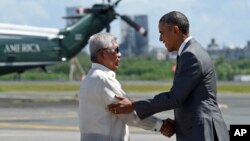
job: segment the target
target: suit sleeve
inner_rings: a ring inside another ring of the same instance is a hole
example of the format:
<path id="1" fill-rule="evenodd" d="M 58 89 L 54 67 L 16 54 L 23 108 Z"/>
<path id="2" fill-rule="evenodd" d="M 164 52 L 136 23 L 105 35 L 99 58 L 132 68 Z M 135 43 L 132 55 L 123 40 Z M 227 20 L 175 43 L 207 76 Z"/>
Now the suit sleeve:
<path id="1" fill-rule="evenodd" d="M 119 119 L 123 121 L 127 124 L 131 126 L 135 126 L 146 130 L 150 130 L 159 132 L 160 128 L 161 127 L 163 122 L 162 121 L 162 120 L 154 116 L 150 116 L 142 120 L 139 118 L 135 111 L 132 112 L 127 114 L 122 114 L 116 115 Z"/>
<path id="2" fill-rule="evenodd" d="M 185 52 L 180 56 L 179 60 L 178 69 L 175 75 L 173 85 L 170 91 L 161 93 L 155 96 L 154 98 L 145 100 L 137 101 L 133 102 L 133 106 L 137 113 L 140 118 L 143 119 L 149 116 L 162 111 L 169 110 L 177 108 L 182 105 L 183 102 L 187 99 L 189 95 L 199 83 L 201 81 L 202 75 L 202 69 L 198 60 L 195 55 L 189 52 Z"/>

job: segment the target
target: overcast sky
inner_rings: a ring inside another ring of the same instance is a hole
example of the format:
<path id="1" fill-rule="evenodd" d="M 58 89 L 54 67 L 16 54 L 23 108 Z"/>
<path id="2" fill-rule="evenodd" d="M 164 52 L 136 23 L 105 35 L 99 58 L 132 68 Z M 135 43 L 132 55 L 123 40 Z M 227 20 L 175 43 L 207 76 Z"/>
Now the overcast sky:
<path id="1" fill-rule="evenodd" d="M 183 12 L 189 19 L 191 27 L 190 28 L 191 35 L 199 41 L 205 48 L 212 38 L 215 38 L 217 42 L 220 46 L 229 45 L 244 46 L 249 39 L 250 41 L 250 0 L 122 0 L 116 10 L 121 14 L 147 14 L 149 17 L 149 34 L 150 44 L 159 47 L 163 47 L 163 44 L 159 42 L 158 23 L 161 16 L 168 12 L 175 10 Z M 65 27 L 65 21 L 61 17 L 65 16 L 65 8 L 69 6 L 76 6 L 91 7 L 96 2 L 100 3 L 103 0 L 0 0 L 0 23 L 22 24 L 25 25 L 46 27 L 59 28 Z M 120 35 L 119 20 L 115 20 L 111 25 L 112 26 L 111 33 L 112 33 L 119 37 Z"/>

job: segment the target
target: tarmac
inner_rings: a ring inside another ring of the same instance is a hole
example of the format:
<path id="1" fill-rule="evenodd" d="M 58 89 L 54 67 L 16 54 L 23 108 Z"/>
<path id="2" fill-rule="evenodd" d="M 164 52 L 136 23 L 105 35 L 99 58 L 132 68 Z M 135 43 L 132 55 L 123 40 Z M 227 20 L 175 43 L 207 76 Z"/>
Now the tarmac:
<path id="1" fill-rule="evenodd" d="M 34 105 L 38 106 L 59 105 L 63 104 L 66 105 L 74 104 L 78 104 L 78 91 L 74 92 L 42 92 L 44 91 L 38 92 L 1 92 L 0 90 L 0 107 L 19 106 L 29 106 Z M 144 99 L 149 97 L 153 98 L 152 97 L 157 94 L 157 92 L 147 93 L 135 93 L 130 92 L 126 94 L 133 100 L 142 99 Z M 160 81 L 152 82 L 150 81 L 124 81 L 123 83 L 150 83 L 163 83 Z M 55 83 L 53 82 L 38 82 L 41 83 Z M 218 105 L 224 107 L 227 105 Z M 163 82 L 166 83 L 171 83 L 169 82 Z M 236 95 L 234 94 L 228 94 L 231 95 Z M 26 82 L 29 83 L 31 82 Z"/>
<path id="2" fill-rule="evenodd" d="M 12 106 L 16 107 L 37 106 L 52 106 L 64 104 L 65 105 L 74 105 L 78 103 L 78 97 L 77 93 L 69 92 L 65 93 L 51 92 L 47 93 L 49 92 L 0 92 L 0 107 L 12 107 Z"/>
<path id="3" fill-rule="evenodd" d="M 15 106 L 13 107 L 19 106 L 23 107 L 28 106 L 47 106 L 66 105 L 74 105 L 78 104 L 79 99 L 78 98 L 78 93 L 76 92 L 0 92 L 0 107 L 8 107 Z M 149 97 L 152 97 L 156 94 L 154 93 L 142 93 L 144 94 L 138 93 L 131 93 L 126 94 L 133 100 L 142 99 Z"/>
<path id="4" fill-rule="evenodd" d="M 26 107 L 35 106 L 39 107 L 44 106 L 74 106 L 78 105 L 78 92 L 23 92 L 0 92 L 0 108 L 11 107 Z M 219 94 L 219 106 L 224 114 L 225 119 L 228 125 L 235 124 L 245 124 L 249 123 L 249 112 L 246 111 L 249 106 L 249 100 L 250 96 L 243 94 Z M 174 141 L 175 137 L 170 139 L 166 138 L 162 138 L 161 136 L 157 135 L 149 134 L 137 129 L 133 128 L 133 134 L 134 140 L 139 140 L 143 138 L 145 139 L 145 136 L 148 135 L 147 138 L 152 137 L 152 140 L 167 140 Z M 129 97 L 134 100 L 139 99 L 144 99 L 148 97 L 152 97 L 157 93 L 128 93 Z M 166 115 L 171 116 L 171 113 Z"/>
<path id="5" fill-rule="evenodd" d="M 0 108 L 6 109 L 4 108 L 17 109 L 26 109 L 26 107 L 37 107 L 38 109 L 43 108 L 45 109 L 53 107 L 53 108 L 58 107 L 69 106 L 76 107 L 78 104 L 78 93 L 70 92 L 63 92 L 65 93 L 52 92 L 54 93 L 48 92 L 0 92 Z M 7 128 L 1 129 L 1 141 L 13 140 L 28 141 L 41 141 L 47 138 L 52 139 L 56 141 L 63 141 L 70 140 L 75 141 L 79 140 L 79 132 L 74 131 L 70 131 L 46 130 L 40 130 L 30 129 L 27 127 L 27 129 L 9 129 Z M 176 141 L 175 136 L 171 137 L 172 138 L 167 138 L 163 136 L 159 133 L 152 133 L 136 127 L 130 127 L 131 135 L 131 141 L 143 140 L 148 141 L 153 140 L 164 141 L 162 140 Z M 153 94 L 127 94 L 133 99 L 138 99 L 153 96 Z M 33 124 L 37 125 L 42 126 L 46 125 L 47 123 L 54 122 L 58 125 L 62 120 L 56 121 L 50 120 L 46 122 L 41 124 L 37 123 L 32 123 L 33 118 L 31 121 L 28 121 L 28 124 L 25 123 L 25 127 Z M 13 122 L 12 125 L 19 125 L 20 123 Z M 62 128 L 63 125 L 60 125 L 60 128 Z M 59 137 L 58 134 L 62 134 Z"/>
<path id="6" fill-rule="evenodd" d="M 21 107 L 40 106 L 60 106 L 62 105 L 67 106 L 71 106 L 70 105 L 74 106 L 78 105 L 79 100 L 78 97 L 78 93 L 76 92 L 0 92 L 0 107 Z M 129 98 L 133 100 L 143 99 L 153 97 L 153 96 L 158 93 L 128 93 Z M 227 105 L 222 104 L 218 104 L 220 108 L 227 108 Z"/>

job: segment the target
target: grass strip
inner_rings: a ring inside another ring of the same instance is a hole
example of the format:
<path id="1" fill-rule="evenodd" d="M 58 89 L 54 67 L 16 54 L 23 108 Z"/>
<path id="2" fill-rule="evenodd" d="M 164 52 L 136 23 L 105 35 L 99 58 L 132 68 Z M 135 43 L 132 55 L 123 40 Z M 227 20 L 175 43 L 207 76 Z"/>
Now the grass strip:
<path id="1" fill-rule="evenodd" d="M 54 82 L 46 83 L 33 83 L 31 82 L 27 83 L 23 82 L 17 83 L 9 83 L 11 82 L 5 83 L 1 82 L 0 85 L 0 92 L 74 92 L 79 91 L 80 86 L 80 82 L 78 83 L 72 83 L 64 82 L 66 83 L 60 82 L 59 84 L 58 82 L 52 83 Z M 146 93 L 155 92 L 169 91 L 172 85 L 171 83 L 122 83 L 122 86 L 125 91 L 128 92 Z M 246 94 L 249 93 L 250 95 L 250 84 L 226 83 L 219 83 L 217 87 L 218 93 L 242 93 Z"/>

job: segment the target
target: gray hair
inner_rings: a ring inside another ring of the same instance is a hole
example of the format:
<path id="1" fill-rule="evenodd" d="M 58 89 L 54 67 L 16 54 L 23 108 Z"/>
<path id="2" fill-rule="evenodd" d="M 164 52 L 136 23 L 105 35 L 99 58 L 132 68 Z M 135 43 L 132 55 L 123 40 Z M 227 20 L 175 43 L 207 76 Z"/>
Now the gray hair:
<path id="1" fill-rule="evenodd" d="M 178 26 L 181 32 L 186 35 L 189 34 L 189 22 L 186 16 L 182 13 L 178 11 L 174 11 L 170 12 L 162 16 L 159 22 L 161 22 L 169 24 Z"/>
<path id="2" fill-rule="evenodd" d="M 96 58 L 98 51 L 102 48 L 108 48 L 112 46 L 112 41 L 117 40 L 117 38 L 113 35 L 109 33 L 99 33 L 92 35 L 89 39 L 88 44 L 89 42 L 89 49 L 91 57 L 91 61 L 93 62 Z"/>

